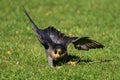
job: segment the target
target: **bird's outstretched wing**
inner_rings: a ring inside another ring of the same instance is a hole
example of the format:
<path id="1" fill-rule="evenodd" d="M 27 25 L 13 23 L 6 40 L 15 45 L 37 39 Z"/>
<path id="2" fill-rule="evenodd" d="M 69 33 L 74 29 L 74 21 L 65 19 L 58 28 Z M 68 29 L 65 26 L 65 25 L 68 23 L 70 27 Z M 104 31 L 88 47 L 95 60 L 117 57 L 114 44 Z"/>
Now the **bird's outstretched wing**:
<path id="1" fill-rule="evenodd" d="M 77 38 L 75 37 L 69 37 L 65 35 L 63 34 L 65 33 L 62 33 L 58 30 L 55 28 L 51 26 L 49 26 L 49 27 L 44 29 L 44 32 L 46 32 L 54 43 L 59 44 L 66 46 L 71 42 Z"/>
<path id="2" fill-rule="evenodd" d="M 30 22 L 32 25 L 33 29 L 35 33 L 38 38 L 38 39 L 47 50 L 48 48 L 53 46 L 54 45 L 52 41 L 49 36 L 50 35 L 47 35 L 45 31 L 41 29 L 40 30 L 31 18 L 25 9 L 24 10 L 24 11 L 26 15 L 30 21 Z"/>
<path id="3" fill-rule="evenodd" d="M 89 37 L 84 37 L 80 38 L 77 40 L 73 42 L 75 48 L 79 50 L 86 50 L 98 48 L 103 48 L 104 46 L 100 43 L 93 40 L 89 39 Z"/>

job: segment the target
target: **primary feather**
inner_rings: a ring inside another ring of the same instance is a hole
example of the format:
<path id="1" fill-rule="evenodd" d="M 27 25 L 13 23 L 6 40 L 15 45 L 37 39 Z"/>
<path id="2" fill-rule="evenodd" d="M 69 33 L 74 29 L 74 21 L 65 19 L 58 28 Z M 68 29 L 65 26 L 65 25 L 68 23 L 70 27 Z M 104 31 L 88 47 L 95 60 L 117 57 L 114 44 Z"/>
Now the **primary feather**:
<path id="1" fill-rule="evenodd" d="M 98 48 L 103 48 L 104 46 L 100 43 L 93 40 L 89 39 L 89 37 L 81 37 L 83 38 L 79 38 L 77 41 L 73 42 L 74 45 L 76 49 L 81 50 L 86 50 Z"/>

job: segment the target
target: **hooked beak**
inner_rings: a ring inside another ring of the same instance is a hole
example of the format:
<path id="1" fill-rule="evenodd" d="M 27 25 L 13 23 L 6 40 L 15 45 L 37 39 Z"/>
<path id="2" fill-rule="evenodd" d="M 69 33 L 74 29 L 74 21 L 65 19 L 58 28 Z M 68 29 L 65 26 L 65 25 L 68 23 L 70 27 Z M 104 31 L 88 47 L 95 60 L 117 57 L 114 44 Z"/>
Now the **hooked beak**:
<path id="1" fill-rule="evenodd" d="M 57 51 L 57 54 L 61 54 L 62 52 L 62 50 L 60 49 L 55 50 Z"/>

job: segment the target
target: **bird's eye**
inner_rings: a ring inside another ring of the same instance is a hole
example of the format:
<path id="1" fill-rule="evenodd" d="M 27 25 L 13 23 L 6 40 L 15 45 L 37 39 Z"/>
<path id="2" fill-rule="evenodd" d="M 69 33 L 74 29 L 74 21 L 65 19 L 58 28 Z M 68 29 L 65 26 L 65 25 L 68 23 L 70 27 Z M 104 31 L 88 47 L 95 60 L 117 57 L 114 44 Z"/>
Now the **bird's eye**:
<path id="1" fill-rule="evenodd" d="M 57 54 L 57 50 L 55 50 L 55 54 Z"/>

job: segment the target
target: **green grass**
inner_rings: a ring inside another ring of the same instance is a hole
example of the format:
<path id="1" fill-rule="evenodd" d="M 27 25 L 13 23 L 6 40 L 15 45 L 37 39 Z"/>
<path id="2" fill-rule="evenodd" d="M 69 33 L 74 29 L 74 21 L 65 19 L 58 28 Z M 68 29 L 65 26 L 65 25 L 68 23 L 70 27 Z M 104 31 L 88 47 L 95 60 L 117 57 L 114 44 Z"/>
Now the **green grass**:
<path id="1" fill-rule="evenodd" d="M 120 80 L 120 24 L 120 0 L 64 0 L 56 0 L 52 1 L 48 0 L 25 0 L 21 1 L 11 0 L 0 0 L 0 80 Z M 83 60 L 91 60 L 94 62 L 87 62 L 89 63 L 81 62 L 79 63 L 75 66 L 67 65 L 63 64 L 61 68 L 56 67 L 54 68 L 50 68 L 47 63 L 47 60 L 43 46 L 40 44 L 32 30 L 31 26 L 28 19 L 27 18 L 23 12 L 23 6 L 26 8 L 32 18 L 40 28 L 46 28 L 46 26 L 52 25 L 67 35 L 72 34 L 76 36 L 81 36 L 79 37 L 87 36 L 100 42 L 104 44 L 105 45 L 105 49 L 100 49 L 85 51 L 79 51 L 74 49 L 72 44 L 69 48 L 68 50 L 69 54 L 75 55 L 80 57 Z M 111 60 L 109 61 L 107 63 L 107 60 Z"/>

